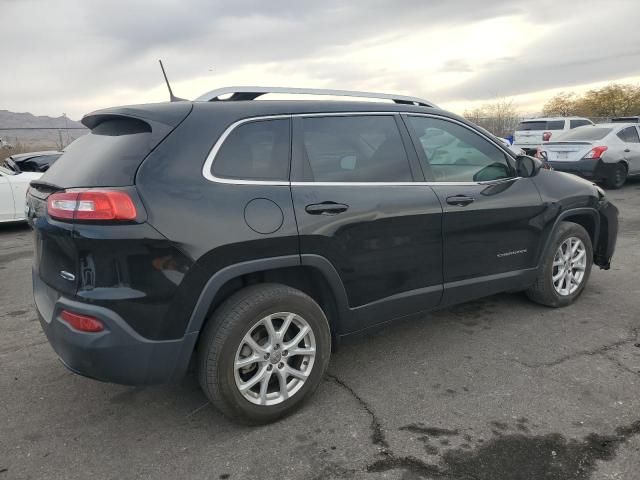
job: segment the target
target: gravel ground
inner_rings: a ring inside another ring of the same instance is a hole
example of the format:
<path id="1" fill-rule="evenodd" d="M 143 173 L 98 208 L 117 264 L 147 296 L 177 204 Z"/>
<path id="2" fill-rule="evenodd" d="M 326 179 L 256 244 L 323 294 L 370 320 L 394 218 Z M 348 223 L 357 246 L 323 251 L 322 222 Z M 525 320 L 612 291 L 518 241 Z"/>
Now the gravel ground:
<path id="1" fill-rule="evenodd" d="M 32 302 L 30 281 L 31 231 L 25 226 L 0 226 L 0 479 L 175 478 L 216 479 L 265 478 L 293 479 L 328 478 L 385 479 L 637 479 L 640 471 L 640 338 L 640 181 L 608 194 L 621 210 L 621 230 L 611 271 L 594 270 L 588 287 L 575 305 L 558 311 L 534 305 L 520 294 L 502 294 L 432 314 L 420 320 L 395 324 L 375 335 L 346 344 L 333 356 L 327 377 L 311 401 L 295 415 L 272 425 L 252 429 L 232 424 L 207 404 L 193 377 L 187 377 L 180 385 L 135 388 L 101 383 L 71 374 L 58 362 L 37 321 Z"/>

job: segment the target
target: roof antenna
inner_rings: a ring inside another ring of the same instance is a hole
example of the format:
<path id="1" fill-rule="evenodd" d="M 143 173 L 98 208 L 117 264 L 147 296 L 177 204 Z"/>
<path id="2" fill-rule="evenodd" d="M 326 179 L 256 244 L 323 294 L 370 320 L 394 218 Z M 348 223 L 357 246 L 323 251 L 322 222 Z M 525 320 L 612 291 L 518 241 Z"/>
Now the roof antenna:
<path id="1" fill-rule="evenodd" d="M 172 102 L 182 101 L 186 101 L 186 99 L 174 96 L 163 65 L 162 60 L 159 60 L 159 62 L 169 93 L 171 103 Z"/>

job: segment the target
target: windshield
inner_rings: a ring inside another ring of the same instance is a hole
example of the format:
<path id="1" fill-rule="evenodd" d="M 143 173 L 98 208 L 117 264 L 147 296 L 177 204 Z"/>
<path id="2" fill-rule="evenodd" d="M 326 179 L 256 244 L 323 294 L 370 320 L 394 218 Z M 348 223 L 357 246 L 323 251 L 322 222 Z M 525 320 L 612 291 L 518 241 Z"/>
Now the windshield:
<path id="1" fill-rule="evenodd" d="M 585 126 L 570 130 L 560 135 L 554 140 L 561 141 L 590 141 L 601 140 L 613 130 L 610 128 L 604 128 Z"/>

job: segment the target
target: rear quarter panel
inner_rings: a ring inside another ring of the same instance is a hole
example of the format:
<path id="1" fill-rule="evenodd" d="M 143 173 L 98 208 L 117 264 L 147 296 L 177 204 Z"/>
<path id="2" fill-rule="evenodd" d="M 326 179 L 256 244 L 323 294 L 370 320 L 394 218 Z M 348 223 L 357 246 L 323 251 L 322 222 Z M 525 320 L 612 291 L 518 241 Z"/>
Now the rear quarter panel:
<path id="1" fill-rule="evenodd" d="M 136 176 L 136 186 L 147 211 L 148 222 L 195 264 L 186 273 L 181 289 L 190 289 L 185 294 L 190 300 L 182 303 L 182 311 L 176 314 L 175 321 L 185 327 L 198 297 L 212 275 L 227 266 L 250 260 L 289 255 L 299 255 L 297 229 L 292 203 L 290 187 L 286 185 L 237 185 L 214 182 L 204 178 L 202 171 L 207 155 L 224 130 L 239 118 L 224 114 L 224 106 L 215 109 L 210 105 L 195 104 L 191 114 L 142 164 Z M 282 213 L 282 225 L 273 233 L 261 234 L 251 229 L 245 220 L 245 209 L 250 200 L 265 198 L 277 204 Z"/>

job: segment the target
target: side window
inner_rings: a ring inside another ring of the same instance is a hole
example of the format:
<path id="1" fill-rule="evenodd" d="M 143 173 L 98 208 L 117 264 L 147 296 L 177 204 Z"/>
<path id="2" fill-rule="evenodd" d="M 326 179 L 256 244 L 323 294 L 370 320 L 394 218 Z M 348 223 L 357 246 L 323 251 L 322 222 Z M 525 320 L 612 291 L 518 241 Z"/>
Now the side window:
<path id="1" fill-rule="evenodd" d="M 248 122 L 236 127 L 226 139 L 217 153 L 212 166 L 212 175 L 221 178 L 250 180 L 285 181 L 289 179 L 290 152 L 290 119 L 274 119 L 272 120 L 261 120 Z"/>
<path id="2" fill-rule="evenodd" d="M 589 121 L 587 120 L 583 120 L 577 119 L 579 120 L 570 120 L 570 129 L 571 129 L 586 125 L 591 125 L 593 124 Z"/>
<path id="3" fill-rule="evenodd" d="M 459 124 L 437 118 L 409 116 L 409 122 L 424 151 L 427 163 L 425 170 L 430 171 L 435 181 L 444 182 L 469 182 L 488 181 L 512 177 L 512 172 L 504 152 L 487 140 L 469 129 Z"/>
<path id="4" fill-rule="evenodd" d="M 304 168 L 304 176 L 306 180 L 320 182 L 390 182 L 413 181 L 408 159 L 394 116 L 381 115 L 369 116 L 363 115 L 348 116 L 308 117 L 302 120 L 302 144 Z"/>
<path id="5" fill-rule="evenodd" d="M 617 136 L 623 141 L 627 143 L 640 143 L 640 138 L 637 131 L 636 127 L 628 127 L 624 129 L 617 133 Z"/>

